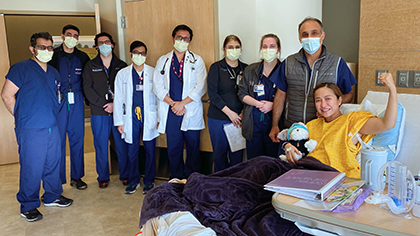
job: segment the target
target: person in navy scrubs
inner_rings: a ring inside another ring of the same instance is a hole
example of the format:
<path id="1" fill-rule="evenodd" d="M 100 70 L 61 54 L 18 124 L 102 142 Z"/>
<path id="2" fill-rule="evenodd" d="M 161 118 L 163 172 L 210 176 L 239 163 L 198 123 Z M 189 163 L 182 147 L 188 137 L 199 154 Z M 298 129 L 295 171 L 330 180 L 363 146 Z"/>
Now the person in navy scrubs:
<path id="1" fill-rule="evenodd" d="M 207 113 L 209 130 L 213 151 L 214 172 L 222 170 L 241 162 L 243 158 L 243 150 L 232 152 L 229 145 L 223 126 L 227 124 L 232 124 L 236 127 L 241 127 L 242 114 L 243 105 L 237 94 L 238 90 L 238 84 L 242 78 L 244 69 L 247 65 L 239 60 L 242 49 L 242 44 L 239 38 L 234 35 L 230 35 L 225 38 L 223 45 L 223 50 L 225 57 L 221 60 L 214 63 L 210 67 L 207 79 L 208 93 L 210 100 L 210 105 Z"/>
<path id="2" fill-rule="evenodd" d="M 242 133 L 246 141 L 247 158 L 250 159 L 262 155 L 266 155 L 274 157 L 277 155 L 278 143 L 274 143 L 269 137 L 271 126 L 272 112 L 274 96 L 276 89 L 276 85 L 272 82 L 278 77 L 280 61 L 278 59 L 281 48 L 279 38 L 273 34 L 267 34 L 262 37 L 260 44 L 260 56 L 262 61 L 250 65 L 245 69 L 244 76 L 239 85 L 239 90 L 238 94 L 239 98 L 244 104 L 244 108 L 242 124 Z"/>
<path id="3" fill-rule="evenodd" d="M 200 139 L 200 130 L 205 129 L 201 97 L 206 93 L 206 68 L 204 62 L 200 56 L 189 51 L 188 47 L 193 37 L 193 33 L 190 27 L 183 25 L 177 25 L 172 33 L 172 41 L 174 50 L 165 55 L 160 57 L 156 64 L 156 67 L 153 78 L 153 90 L 159 100 L 159 125 L 158 129 L 159 133 L 166 133 L 171 176 L 170 178 L 177 178 L 181 179 L 186 178 L 191 174 L 200 170 L 201 166 L 201 162 L 199 153 Z M 187 155 L 184 165 L 183 154 L 184 142 L 186 146 Z"/>
<path id="4" fill-rule="evenodd" d="M 25 60 L 12 65 L 6 76 L 6 80 L 1 95 L 7 110 L 15 117 L 15 132 L 19 150 L 20 173 L 19 188 L 17 199 L 21 205 L 21 215 L 28 221 L 36 221 L 43 218 L 42 214 L 37 209 L 40 205 L 39 192 L 42 179 L 44 191 L 44 206 L 53 206 L 66 207 L 71 205 L 73 201 L 61 195 L 63 191 L 60 176 L 61 146 L 57 124 L 57 114 L 62 101 L 60 90 L 60 76 L 56 69 L 46 63 L 51 60 L 53 53 L 53 43 L 52 36 L 47 32 L 40 32 L 32 35 L 30 40 L 31 44 L 29 49 L 33 55 L 31 59 Z"/>
<path id="5" fill-rule="evenodd" d="M 70 174 L 71 180 L 70 185 L 82 190 L 87 188 L 87 184 L 81 179 L 84 175 L 84 134 L 85 130 L 84 119 L 84 104 L 82 78 L 82 71 L 86 63 L 90 60 L 87 54 L 76 48 L 78 41 L 80 32 L 79 28 L 73 25 L 67 25 L 63 27 L 61 36 L 63 43 L 58 47 L 54 49 L 52 60 L 48 63 L 58 70 L 60 74 L 60 90 L 64 97 L 58 116 L 58 124 L 61 140 L 61 158 L 60 175 L 62 184 L 66 184 L 66 133 L 68 137 L 70 148 L 70 160 L 71 170 Z"/>
<path id="6" fill-rule="evenodd" d="M 145 64 L 147 53 L 147 47 L 142 41 L 133 41 L 130 46 L 130 56 L 133 63 L 118 72 L 116 77 L 115 84 L 114 113 L 113 117 L 115 126 L 117 126 L 121 135 L 128 144 L 128 158 L 127 163 L 129 171 L 128 172 L 129 183 L 125 191 L 126 194 L 133 194 L 140 185 L 139 160 L 138 153 L 139 155 L 140 140 L 142 140 L 146 155 L 143 193 L 145 194 L 154 187 L 154 179 L 156 175 L 156 137 L 160 135 L 157 130 L 157 99 L 152 90 L 153 74 L 153 68 Z"/>
<path id="7" fill-rule="evenodd" d="M 117 128 L 113 124 L 113 120 L 112 116 L 113 110 L 114 88 L 115 76 L 119 70 L 127 66 L 125 62 L 121 60 L 112 52 L 115 45 L 111 35 L 105 32 L 96 35 L 94 39 L 96 48 L 99 52 L 97 56 L 87 63 L 83 71 L 83 88 L 91 110 L 91 126 L 94 139 L 94 143 L 96 159 L 96 168 L 98 176 L 97 180 L 100 188 L 104 188 L 108 187 L 110 179 L 108 156 L 108 140 L 112 129 L 112 132 L 115 144 L 115 149 L 118 159 L 118 166 L 120 178 L 124 185 L 128 185 L 127 154 L 127 144 L 122 138 Z"/>

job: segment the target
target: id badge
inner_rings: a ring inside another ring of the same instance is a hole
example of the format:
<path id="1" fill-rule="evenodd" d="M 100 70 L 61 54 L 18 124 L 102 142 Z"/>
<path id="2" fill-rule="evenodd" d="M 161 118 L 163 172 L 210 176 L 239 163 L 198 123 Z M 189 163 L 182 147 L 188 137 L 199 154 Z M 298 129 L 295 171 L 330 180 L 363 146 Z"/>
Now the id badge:
<path id="1" fill-rule="evenodd" d="M 136 91 L 143 91 L 143 87 L 144 89 L 143 85 L 137 84 L 136 87 Z"/>
<path id="2" fill-rule="evenodd" d="M 74 104 L 75 102 L 74 97 L 74 93 L 72 92 L 68 92 L 68 103 L 70 104 Z"/>
<path id="3" fill-rule="evenodd" d="M 262 84 L 258 85 L 254 85 L 254 92 L 257 93 L 258 96 L 263 96 L 265 94 L 264 91 L 264 85 Z"/>
<path id="4" fill-rule="evenodd" d="M 263 93 L 264 89 L 264 85 L 262 84 L 258 85 L 254 85 L 254 92 L 258 92 L 257 93 L 262 91 Z"/>
<path id="5" fill-rule="evenodd" d="M 240 81 L 241 81 L 242 77 L 241 75 L 237 75 L 236 80 L 236 85 L 239 85 Z"/>

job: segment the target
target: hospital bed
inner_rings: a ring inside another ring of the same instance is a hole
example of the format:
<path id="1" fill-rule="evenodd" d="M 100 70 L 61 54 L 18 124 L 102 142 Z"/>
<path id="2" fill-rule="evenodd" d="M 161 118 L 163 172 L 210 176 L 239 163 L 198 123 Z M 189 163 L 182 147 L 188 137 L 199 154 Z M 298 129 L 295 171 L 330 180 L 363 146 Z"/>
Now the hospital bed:
<path id="1" fill-rule="evenodd" d="M 204 227 L 210 227 L 219 235 L 304 235 L 293 222 L 297 220 L 295 213 L 283 209 L 291 206 L 278 206 L 282 201 L 278 196 L 264 190 L 262 186 L 292 168 L 304 168 L 309 169 L 332 170 L 332 168 L 324 165 L 312 158 L 303 158 L 304 162 L 296 167 L 272 157 L 258 157 L 242 163 L 225 170 L 207 176 L 194 172 L 185 183 L 166 183 L 156 187 L 147 194 L 143 202 L 139 226 L 145 225 L 152 220 L 173 212 L 191 212 Z M 417 173 L 420 168 L 420 164 L 415 153 L 420 153 L 420 145 L 413 145 L 420 137 L 420 129 L 416 117 L 420 112 L 420 95 L 398 94 L 399 102 L 406 108 L 405 119 L 405 126 L 411 129 L 404 128 L 403 122 L 397 132 L 405 134 L 399 136 L 400 145 L 396 159 L 406 164 L 413 173 Z M 343 235 L 343 228 L 348 230 L 345 236 L 359 227 L 364 228 L 355 223 L 332 216 L 325 217 L 317 214 L 323 214 L 315 211 L 312 224 L 304 220 L 305 225 L 317 226 L 333 221 L 333 217 L 339 220 L 341 225 L 333 224 L 327 227 L 328 231 Z M 375 92 L 368 92 L 366 99 L 375 104 L 384 104 L 387 100 L 387 93 Z M 364 214 L 363 210 L 364 204 L 361 209 L 353 213 L 352 218 Z M 353 235 L 368 235 L 375 234 L 375 229 L 368 231 Z M 378 236 L 387 231 L 386 229 L 382 231 L 378 230 Z M 395 235 L 404 235 L 396 231 Z M 342 213 L 329 213 L 333 214 L 344 214 Z"/>

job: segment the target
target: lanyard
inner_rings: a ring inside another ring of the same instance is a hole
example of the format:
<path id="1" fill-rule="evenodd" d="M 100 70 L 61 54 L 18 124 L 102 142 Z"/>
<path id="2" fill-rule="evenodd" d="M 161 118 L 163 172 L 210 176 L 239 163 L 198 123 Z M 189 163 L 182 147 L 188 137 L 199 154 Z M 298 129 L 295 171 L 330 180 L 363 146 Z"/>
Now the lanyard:
<path id="1" fill-rule="evenodd" d="M 184 58 L 181 60 L 179 68 L 179 72 L 177 74 L 177 72 L 174 65 L 174 57 L 172 57 L 172 63 L 171 61 L 172 67 L 172 68 L 175 74 L 179 79 L 182 82 L 183 81 L 181 77 L 183 68 Z"/>
<path id="2" fill-rule="evenodd" d="M 143 83 L 144 70 L 141 74 L 140 76 L 139 74 L 139 81 L 140 79 L 139 84 L 142 85 Z"/>

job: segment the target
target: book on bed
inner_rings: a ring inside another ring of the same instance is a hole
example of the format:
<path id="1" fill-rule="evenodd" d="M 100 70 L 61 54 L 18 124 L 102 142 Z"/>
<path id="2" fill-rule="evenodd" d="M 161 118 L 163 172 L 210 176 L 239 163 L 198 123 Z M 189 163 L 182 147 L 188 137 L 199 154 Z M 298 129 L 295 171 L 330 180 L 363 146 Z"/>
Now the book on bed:
<path id="1" fill-rule="evenodd" d="M 344 182 L 345 178 L 345 173 L 332 171 L 306 170 L 302 169 L 292 169 L 270 182 L 263 186 L 265 190 L 267 190 L 284 194 L 293 196 L 304 199 L 313 200 L 323 201 L 335 190 Z"/>

